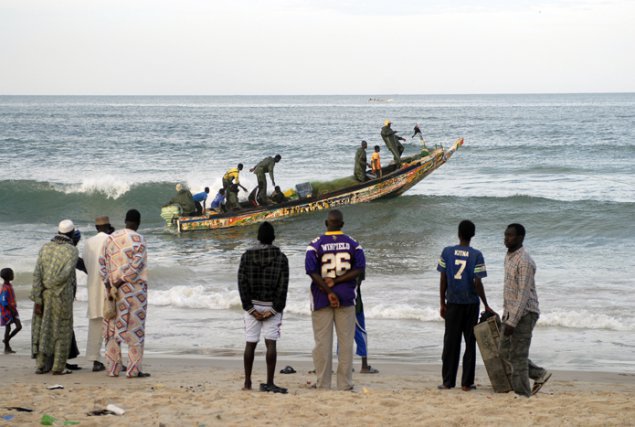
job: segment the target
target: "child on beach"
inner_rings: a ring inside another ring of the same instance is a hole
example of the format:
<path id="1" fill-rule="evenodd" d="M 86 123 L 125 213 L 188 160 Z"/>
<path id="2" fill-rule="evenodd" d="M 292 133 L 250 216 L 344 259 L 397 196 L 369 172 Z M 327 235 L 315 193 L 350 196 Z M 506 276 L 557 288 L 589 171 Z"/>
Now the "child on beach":
<path id="1" fill-rule="evenodd" d="M 15 353 L 10 346 L 9 342 L 22 328 L 17 309 L 14 290 L 11 281 L 14 280 L 14 273 L 12 269 L 8 268 L 5 268 L 0 271 L 0 276 L 4 281 L 0 295 L 0 311 L 1 317 L 0 326 L 5 326 L 5 333 L 3 341 L 4 345 L 4 353 L 7 354 Z M 14 331 L 11 331 L 11 324 L 15 325 Z"/>
<path id="2" fill-rule="evenodd" d="M 374 145 L 374 152 L 371 157 L 371 164 L 373 175 L 374 173 L 377 178 L 381 178 L 382 174 L 380 159 L 380 148 L 377 144 L 375 147 Z"/>

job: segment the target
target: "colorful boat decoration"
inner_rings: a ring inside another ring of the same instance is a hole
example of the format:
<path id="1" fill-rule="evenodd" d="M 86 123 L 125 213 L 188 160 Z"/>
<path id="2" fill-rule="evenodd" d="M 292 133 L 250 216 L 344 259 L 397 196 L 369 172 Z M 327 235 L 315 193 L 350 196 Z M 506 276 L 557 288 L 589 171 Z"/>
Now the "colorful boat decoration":
<path id="1" fill-rule="evenodd" d="M 253 207 L 245 203 L 240 210 L 221 213 L 211 213 L 201 216 L 179 216 L 177 207 L 173 206 L 164 207 L 161 214 L 169 226 L 175 226 L 178 232 L 219 229 L 249 225 L 265 221 L 272 221 L 352 204 L 369 202 L 377 199 L 397 196 L 405 192 L 442 165 L 463 145 L 463 138 L 458 138 L 447 151 L 442 147 L 437 147 L 431 150 L 424 149 L 416 155 L 402 158 L 401 168 L 397 168 L 392 164 L 382 168 L 383 177 L 360 183 L 351 179 L 348 185 L 342 188 L 334 188 L 327 183 L 310 183 L 300 184 L 296 187 L 300 191 L 288 190 L 287 194 L 292 193 L 292 197 L 284 203 Z"/>

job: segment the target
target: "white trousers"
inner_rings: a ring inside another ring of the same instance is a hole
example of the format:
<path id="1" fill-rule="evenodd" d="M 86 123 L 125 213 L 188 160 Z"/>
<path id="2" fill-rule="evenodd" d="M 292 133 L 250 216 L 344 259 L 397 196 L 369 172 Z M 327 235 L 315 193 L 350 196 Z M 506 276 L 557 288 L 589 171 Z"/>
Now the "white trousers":
<path id="1" fill-rule="evenodd" d="M 101 362 L 101 349 L 103 341 L 103 328 L 104 320 L 100 317 L 101 318 L 89 319 L 88 328 L 88 334 L 86 350 L 86 359 L 90 361 L 97 361 Z"/>

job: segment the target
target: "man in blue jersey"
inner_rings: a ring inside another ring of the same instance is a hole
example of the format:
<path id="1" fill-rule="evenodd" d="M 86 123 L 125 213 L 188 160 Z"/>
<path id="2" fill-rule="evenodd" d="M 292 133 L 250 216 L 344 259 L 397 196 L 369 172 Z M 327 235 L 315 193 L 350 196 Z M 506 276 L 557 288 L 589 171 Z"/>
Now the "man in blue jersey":
<path id="1" fill-rule="evenodd" d="M 193 195 L 193 199 L 195 204 L 196 210 L 196 214 L 198 215 L 202 215 L 205 211 L 206 202 L 208 195 L 210 191 L 209 187 L 205 187 L 204 191 Z"/>
<path id="2" fill-rule="evenodd" d="M 312 311 L 312 321 L 315 343 L 313 354 L 313 360 L 317 376 L 316 388 L 331 389 L 333 343 L 333 328 L 335 328 L 339 344 L 337 378 L 337 389 L 342 390 L 352 390 L 353 346 L 355 331 L 355 320 L 356 278 L 365 271 L 365 257 L 361 245 L 341 231 L 344 224 L 342 213 L 338 210 L 331 210 L 328 214 L 326 221 L 327 232 L 313 240 L 307 248 L 305 262 L 306 273 L 311 277 Z"/>
<path id="3" fill-rule="evenodd" d="M 461 384 L 463 391 L 469 391 L 476 388 L 474 383 L 476 356 L 476 342 L 473 330 L 478 321 L 479 309 L 479 297 L 483 301 L 486 311 L 494 312 L 488 305 L 485 293 L 481 279 L 487 276 L 484 258 L 480 251 L 471 247 L 470 242 L 475 233 L 475 224 L 468 220 L 464 220 L 459 225 L 458 229 L 459 245 L 445 247 L 438 262 L 437 269 L 440 273 L 440 315 L 445 321 L 444 345 L 442 355 L 442 375 L 443 383 L 437 388 L 442 389 L 449 389 L 455 387 L 461 348 L 461 336 L 463 335 L 466 346 L 463 358 L 463 365 Z"/>

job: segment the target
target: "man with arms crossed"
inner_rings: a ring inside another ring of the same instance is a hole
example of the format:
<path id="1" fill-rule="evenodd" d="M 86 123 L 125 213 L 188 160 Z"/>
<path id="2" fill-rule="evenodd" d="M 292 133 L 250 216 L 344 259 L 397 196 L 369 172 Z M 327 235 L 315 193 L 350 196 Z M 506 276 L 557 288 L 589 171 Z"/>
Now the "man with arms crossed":
<path id="1" fill-rule="evenodd" d="M 278 247 L 271 245 L 275 239 L 274 227 L 268 222 L 264 222 L 259 226 L 258 237 L 259 244 L 245 252 L 241 258 L 238 274 L 238 286 L 244 313 L 246 341 L 244 356 L 244 365 L 245 375 L 244 390 L 250 390 L 252 385 L 251 378 L 255 352 L 262 329 L 265 338 L 267 373 L 267 383 L 260 383 L 260 391 L 286 394 L 288 389 L 274 385 L 274 375 L 277 358 L 276 343 L 280 336 L 280 330 L 282 319 L 282 313 L 285 307 L 288 287 L 289 273 L 288 260 Z"/>
<path id="2" fill-rule="evenodd" d="M 352 380 L 353 344 L 355 332 L 355 314 L 356 278 L 365 271 L 365 258 L 363 249 L 356 241 L 341 231 L 344 224 L 342 213 L 338 210 L 331 210 L 328 214 L 326 221 L 327 232 L 313 240 L 307 248 L 305 262 L 306 273 L 311 277 L 312 311 L 312 321 L 315 343 L 313 354 L 313 360 L 317 376 L 316 388 L 331 389 L 333 343 L 333 328 L 335 328 L 339 344 L 337 378 L 337 389 L 342 390 L 353 390 Z"/>
<path id="3" fill-rule="evenodd" d="M 483 301 L 486 311 L 493 312 L 488 305 L 485 293 L 481 279 L 487 276 L 484 258 L 480 251 L 470 246 L 471 239 L 475 234 L 475 226 L 470 220 L 463 220 L 458 227 L 459 245 L 445 247 L 438 262 L 437 269 L 440 273 L 440 315 L 445 321 L 444 346 L 442 356 L 442 373 L 443 383 L 437 387 L 441 389 L 449 389 L 455 387 L 461 348 L 461 335 L 463 335 L 466 346 L 463 358 L 463 367 L 461 383 L 462 391 L 469 391 L 476 388 L 474 383 L 476 356 L 476 341 L 473 330 L 478 321 L 479 309 L 479 297 Z"/>
<path id="4" fill-rule="evenodd" d="M 512 388 L 517 394 L 529 397 L 537 393 L 550 378 L 552 374 L 543 368 L 536 365 L 528 358 L 533 330 L 540 314 L 539 306 L 535 284 L 536 264 L 523 247 L 523 243 L 526 232 L 521 224 L 513 223 L 508 226 L 504 234 L 504 243 L 508 250 L 504 263 L 504 296 L 503 333 L 500 343 L 500 356 L 512 369 L 511 382 Z M 533 388 L 530 387 L 529 378 L 534 380 Z"/>

